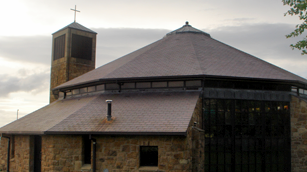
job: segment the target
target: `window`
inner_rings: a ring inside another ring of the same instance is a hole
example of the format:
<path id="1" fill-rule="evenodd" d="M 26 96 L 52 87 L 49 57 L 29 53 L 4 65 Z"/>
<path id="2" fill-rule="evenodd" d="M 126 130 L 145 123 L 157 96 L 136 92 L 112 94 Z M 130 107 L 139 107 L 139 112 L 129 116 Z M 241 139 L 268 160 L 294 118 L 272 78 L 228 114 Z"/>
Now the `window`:
<path id="1" fill-rule="evenodd" d="M 158 166 L 158 146 L 141 146 L 140 149 L 140 166 Z"/>
<path id="2" fill-rule="evenodd" d="M 155 88 L 163 88 L 167 87 L 167 82 L 152 82 L 152 87 Z"/>
<path id="3" fill-rule="evenodd" d="M 72 43 L 71 56 L 77 58 L 81 59 L 90 60 L 92 59 L 92 38 L 79 35 L 73 34 L 72 35 Z"/>
<path id="4" fill-rule="evenodd" d="M 14 158 L 15 156 L 15 136 L 12 136 L 11 139 L 11 158 Z"/>
<path id="5" fill-rule="evenodd" d="M 79 89 L 75 89 L 71 92 L 75 95 L 75 94 L 79 94 L 80 92 L 80 90 Z"/>
<path id="6" fill-rule="evenodd" d="M 149 82 L 138 82 L 140 83 L 136 83 L 136 88 L 150 88 L 151 87 L 151 83 Z"/>
<path id="7" fill-rule="evenodd" d="M 56 60 L 61 58 L 64 57 L 65 53 L 65 35 L 66 34 L 62 35 L 54 39 L 54 45 L 53 60 Z"/>
<path id="8" fill-rule="evenodd" d="M 84 164 L 91 164 L 91 140 L 90 140 L 88 135 L 84 135 L 83 138 L 83 156 Z"/>

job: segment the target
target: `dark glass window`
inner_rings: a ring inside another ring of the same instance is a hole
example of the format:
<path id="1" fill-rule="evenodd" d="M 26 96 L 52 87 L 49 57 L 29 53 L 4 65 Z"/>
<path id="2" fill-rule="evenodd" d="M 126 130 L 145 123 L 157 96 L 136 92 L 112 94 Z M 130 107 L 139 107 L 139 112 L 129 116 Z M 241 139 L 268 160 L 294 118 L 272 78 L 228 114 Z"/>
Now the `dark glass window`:
<path id="1" fill-rule="evenodd" d="M 155 88 L 163 88 L 167 87 L 167 82 L 152 82 L 152 87 Z"/>
<path id="2" fill-rule="evenodd" d="M 61 58 L 64 57 L 65 53 L 65 35 L 66 34 L 62 35 L 54 39 L 54 45 L 53 60 L 56 60 Z"/>
<path id="3" fill-rule="evenodd" d="M 158 147 L 156 146 L 140 146 L 140 166 L 158 166 Z"/>
<path id="4" fill-rule="evenodd" d="M 124 84 L 120 87 L 123 89 L 130 89 L 135 88 L 135 83 L 122 83 Z"/>
<path id="5" fill-rule="evenodd" d="M 71 56 L 77 58 L 89 60 L 93 59 L 92 58 L 92 38 L 79 35 L 73 34 L 72 35 L 72 45 Z"/>
<path id="6" fill-rule="evenodd" d="M 201 81 L 199 80 L 195 80 L 193 81 L 186 81 L 186 87 L 200 87 L 201 85 Z"/>
<path id="7" fill-rule="evenodd" d="M 204 99 L 203 104 L 204 109 L 203 113 L 204 117 L 205 139 L 205 165 L 206 171 L 212 172 L 221 171 L 225 172 L 230 171 L 236 171 L 270 172 L 274 171 L 285 172 L 290 172 L 291 168 L 290 149 L 291 151 L 290 138 L 290 119 L 289 102 L 271 101 L 235 100 L 209 99 Z"/>
<path id="8" fill-rule="evenodd" d="M 137 83 L 136 84 L 136 88 L 150 88 L 151 87 L 151 83 L 149 82 L 139 82 Z"/>
<path id="9" fill-rule="evenodd" d="M 169 87 L 183 87 L 184 85 L 184 81 L 169 81 L 168 85 L 169 83 Z"/>
<path id="10" fill-rule="evenodd" d="M 113 84 L 114 83 L 110 84 L 106 84 L 106 90 L 115 90 L 119 89 L 119 85 L 115 83 Z"/>

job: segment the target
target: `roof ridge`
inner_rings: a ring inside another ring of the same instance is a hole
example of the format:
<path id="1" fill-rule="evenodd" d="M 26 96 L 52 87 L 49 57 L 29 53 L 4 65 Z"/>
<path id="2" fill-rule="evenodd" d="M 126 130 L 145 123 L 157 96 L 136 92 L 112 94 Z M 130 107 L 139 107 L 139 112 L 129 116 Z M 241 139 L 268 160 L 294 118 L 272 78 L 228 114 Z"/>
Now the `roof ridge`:
<path id="1" fill-rule="evenodd" d="M 191 37 L 189 37 L 189 41 L 190 41 L 194 51 L 199 67 L 200 72 L 201 70 L 202 75 L 204 75 L 204 71 L 203 71 L 200 63 L 200 59 L 197 52 L 195 48 L 195 46 L 191 40 Z"/>

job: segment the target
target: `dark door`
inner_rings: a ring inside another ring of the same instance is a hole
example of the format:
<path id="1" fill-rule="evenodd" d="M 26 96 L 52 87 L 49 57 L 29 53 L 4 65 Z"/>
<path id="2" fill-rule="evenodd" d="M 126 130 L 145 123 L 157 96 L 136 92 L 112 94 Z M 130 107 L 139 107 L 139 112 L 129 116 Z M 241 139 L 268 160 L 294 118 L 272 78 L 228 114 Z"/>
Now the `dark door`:
<path id="1" fill-rule="evenodd" d="M 282 172 L 290 172 L 291 159 L 290 158 L 290 117 L 289 102 L 251 101 L 253 100 L 233 100 L 211 99 L 206 99 L 204 102 L 204 116 L 205 138 L 205 172 L 271 172 L 275 171 Z"/>
<path id="2" fill-rule="evenodd" d="M 88 135 L 84 135 L 83 138 L 83 150 L 84 160 L 84 164 L 91 164 L 91 140 L 90 140 Z"/>
<path id="3" fill-rule="evenodd" d="M 34 136 L 34 172 L 41 172 L 41 153 L 42 141 L 41 136 Z"/>

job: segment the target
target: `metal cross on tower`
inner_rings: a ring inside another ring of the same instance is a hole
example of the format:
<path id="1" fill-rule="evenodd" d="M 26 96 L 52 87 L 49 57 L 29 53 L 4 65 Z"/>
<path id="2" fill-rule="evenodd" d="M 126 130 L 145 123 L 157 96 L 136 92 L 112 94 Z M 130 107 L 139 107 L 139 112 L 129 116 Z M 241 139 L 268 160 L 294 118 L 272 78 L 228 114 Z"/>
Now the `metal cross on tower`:
<path id="1" fill-rule="evenodd" d="M 75 4 L 75 9 L 70 9 L 75 12 L 74 17 L 74 22 L 76 22 L 76 12 L 80 12 L 80 11 L 76 9 L 76 5 Z"/>

